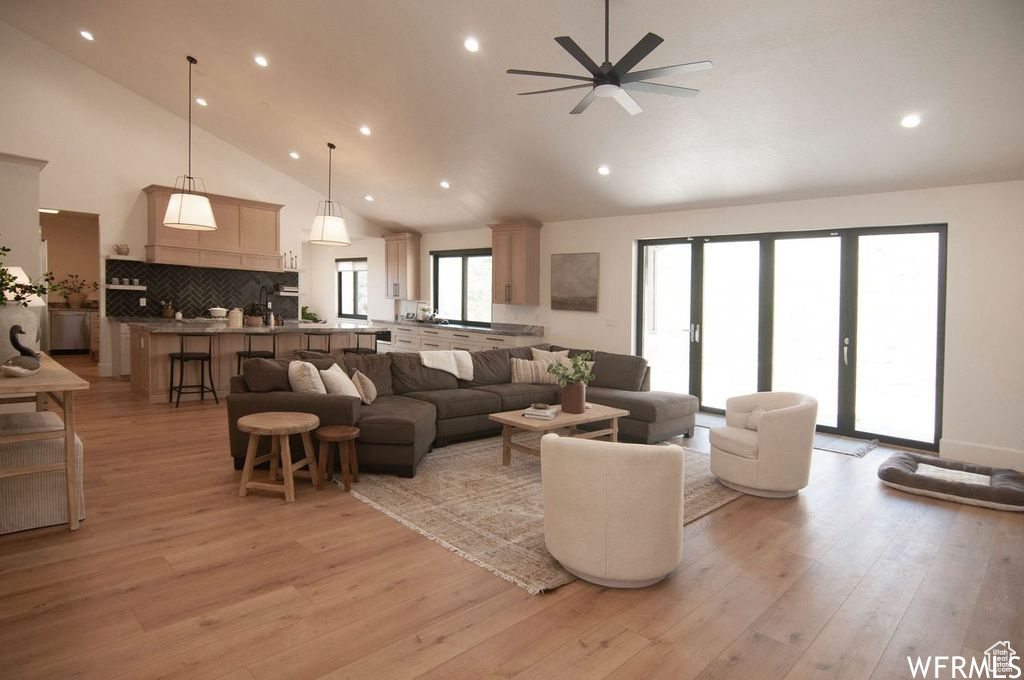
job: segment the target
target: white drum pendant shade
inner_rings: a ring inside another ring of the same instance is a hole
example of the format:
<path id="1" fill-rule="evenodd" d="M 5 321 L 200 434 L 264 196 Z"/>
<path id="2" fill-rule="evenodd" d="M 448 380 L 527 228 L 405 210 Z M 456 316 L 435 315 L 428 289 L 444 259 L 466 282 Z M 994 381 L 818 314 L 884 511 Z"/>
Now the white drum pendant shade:
<path id="1" fill-rule="evenodd" d="M 211 231 L 217 229 L 210 201 L 206 196 L 192 193 L 173 193 L 170 198 L 162 225 L 166 227 L 188 230 L 203 231 Z"/>
<path id="2" fill-rule="evenodd" d="M 343 217 L 334 215 L 317 215 L 314 219 L 311 231 L 311 237 L 308 243 L 320 245 L 350 245 L 351 242 L 345 221 Z"/>

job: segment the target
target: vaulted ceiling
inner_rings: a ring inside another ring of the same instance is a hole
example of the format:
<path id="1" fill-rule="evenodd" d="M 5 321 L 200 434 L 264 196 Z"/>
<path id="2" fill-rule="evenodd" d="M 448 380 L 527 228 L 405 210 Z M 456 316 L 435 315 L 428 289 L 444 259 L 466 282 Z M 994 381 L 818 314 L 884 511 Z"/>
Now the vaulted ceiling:
<path id="1" fill-rule="evenodd" d="M 581 116 L 567 114 L 583 94 L 578 91 L 520 98 L 517 92 L 572 83 L 506 75 L 508 67 L 574 73 L 583 71 L 552 39 L 569 34 L 592 56 L 602 51 L 602 0 L 97 0 L 0 0 L 0 18 L 175 113 L 185 116 L 186 53 L 199 58 L 194 89 L 210 106 L 193 110 L 198 125 L 319 191 L 326 191 L 326 141 L 335 142 L 335 190 L 349 207 L 385 225 L 400 225 L 425 231 L 466 228 L 519 217 L 550 221 L 707 206 L 1024 178 L 1024 2 L 935 0 L 611 0 L 611 56 L 613 62 L 649 30 L 666 39 L 638 68 L 710 59 L 715 69 L 665 81 L 703 91 L 690 101 L 637 93 L 644 113 L 631 118 L 613 100 L 600 100 Z M 924 119 L 917 129 L 903 129 L 898 121 L 912 111 Z M 471 54 L 462 45 L 470 34 L 478 39 L 481 49 Z M 253 64 L 256 53 L 267 56 L 268 69 Z M 95 42 L 82 40 L 80 29 L 92 31 Z M 601 163 L 612 169 L 606 177 L 595 172 Z"/>

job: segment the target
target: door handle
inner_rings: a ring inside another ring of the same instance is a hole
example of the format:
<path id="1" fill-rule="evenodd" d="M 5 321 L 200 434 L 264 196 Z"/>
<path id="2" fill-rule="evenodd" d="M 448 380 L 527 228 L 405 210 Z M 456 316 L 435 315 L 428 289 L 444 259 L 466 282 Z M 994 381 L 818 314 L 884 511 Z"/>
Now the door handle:
<path id="1" fill-rule="evenodd" d="M 694 342 L 698 344 L 700 343 L 701 328 L 701 324 L 694 324 Z"/>
<path id="2" fill-rule="evenodd" d="M 849 337 L 845 337 L 843 341 L 843 345 L 842 349 L 843 351 L 843 362 L 844 366 L 849 366 L 848 357 L 848 353 L 850 341 Z"/>
<path id="3" fill-rule="evenodd" d="M 509 304 L 511 296 L 510 292 L 511 284 L 506 283 L 505 286 L 505 302 Z"/>

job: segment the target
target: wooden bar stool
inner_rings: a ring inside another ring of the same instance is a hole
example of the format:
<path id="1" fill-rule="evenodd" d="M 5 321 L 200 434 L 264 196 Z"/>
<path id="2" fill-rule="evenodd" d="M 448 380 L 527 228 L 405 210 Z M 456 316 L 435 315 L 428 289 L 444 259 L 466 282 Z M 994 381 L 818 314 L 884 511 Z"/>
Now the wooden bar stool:
<path id="1" fill-rule="evenodd" d="M 275 492 L 283 492 L 287 502 L 294 502 L 294 471 L 306 467 L 315 488 L 320 489 L 320 476 L 310 434 L 319 424 L 319 418 L 313 414 L 294 412 L 265 412 L 247 415 L 238 419 L 237 426 L 240 431 L 249 433 L 249 442 L 239 489 L 239 496 L 246 496 L 249 488 Z M 292 462 L 289 440 L 290 434 L 301 434 L 305 455 L 304 459 Z M 270 461 L 270 483 L 251 481 L 254 465 Z M 259 436 L 271 436 L 271 453 L 257 457 Z M 279 458 L 283 474 L 283 484 L 276 484 Z"/>
<path id="2" fill-rule="evenodd" d="M 355 446 L 355 442 L 361 431 L 353 426 L 336 425 L 321 427 L 316 431 L 315 436 L 319 441 L 319 462 L 321 479 L 328 479 L 333 472 L 333 454 L 331 450 L 331 443 L 337 443 L 344 482 L 344 489 L 347 493 L 351 488 L 351 480 L 359 481 L 358 459 Z"/>
<path id="3" fill-rule="evenodd" d="M 207 392 L 212 393 L 216 403 L 219 404 L 212 374 L 212 353 L 213 333 L 179 333 L 179 352 L 169 354 L 170 373 L 169 378 L 169 402 L 173 400 L 176 408 L 180 405 L 181 394 L 199 394 L 203 402 Z M 190 362 L 199 362 L 199 384 L 184 384 L 185 376 L 185 365 Z M 186 338 L 205 338 L 207 343 L 206 351 L 186 351 Z M 174 379 L 174 368 L 177 361 L 179 369 L 177 385 Z M 209 386 L 206 385 L 206 374 L 209 374 Z M 173 399 L 176 392 L 177 398 Z"/>
<path id="4" fill-rule="evenodd" d="M 246 350 L 236 351 L 236 375 L 241 374 L 241 366 L 243 359 L 254 358 L 263 358 L 272 359 L 276 358 L 277 349 L 276 346 L 276 334 L 271 334 L 272 346 L 272 350 L 252 350 L 252 340 L 254 336 L 263 336 L 267 333 L 245 333 Z"/>

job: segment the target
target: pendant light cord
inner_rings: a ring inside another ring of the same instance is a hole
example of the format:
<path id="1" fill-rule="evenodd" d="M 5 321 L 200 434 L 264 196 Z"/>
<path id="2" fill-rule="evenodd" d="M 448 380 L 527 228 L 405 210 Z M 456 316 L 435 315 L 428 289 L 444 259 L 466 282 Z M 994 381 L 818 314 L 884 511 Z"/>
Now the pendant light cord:
<path id="1" fill-rule="evenodd" d="M 336 148 L 334 144 L 329 141 L 327 145 L 329 150 L 329 170 L 328 193 L 328 202 L 330 205 L 332 196 L 331 190 L 332 188 L 332 168 L 333 164 L 332 157 L 333 150 Z"/>
<path id="2" fill-rule="evenodd" d="M 191 131 L 192 121 L 192 111 L 191 107 L 192 99 L 192 62 L 189 60 L 188 89 L 189 90 L 188 111 L 188 176 L 191 177 L 191 145 L 192 135 Z"/>
<path id="3" fill-rule="evenodd" d="M 191 172 L 191 153 L 192 131 L 192 66 L 198 62 L 193 56 L 187 56 L 187 60 L 189 64 L 188 80 L 188 168 L 185 183 L 191 183 L 191 190 L 194 191 L 194 183 Z"/>

